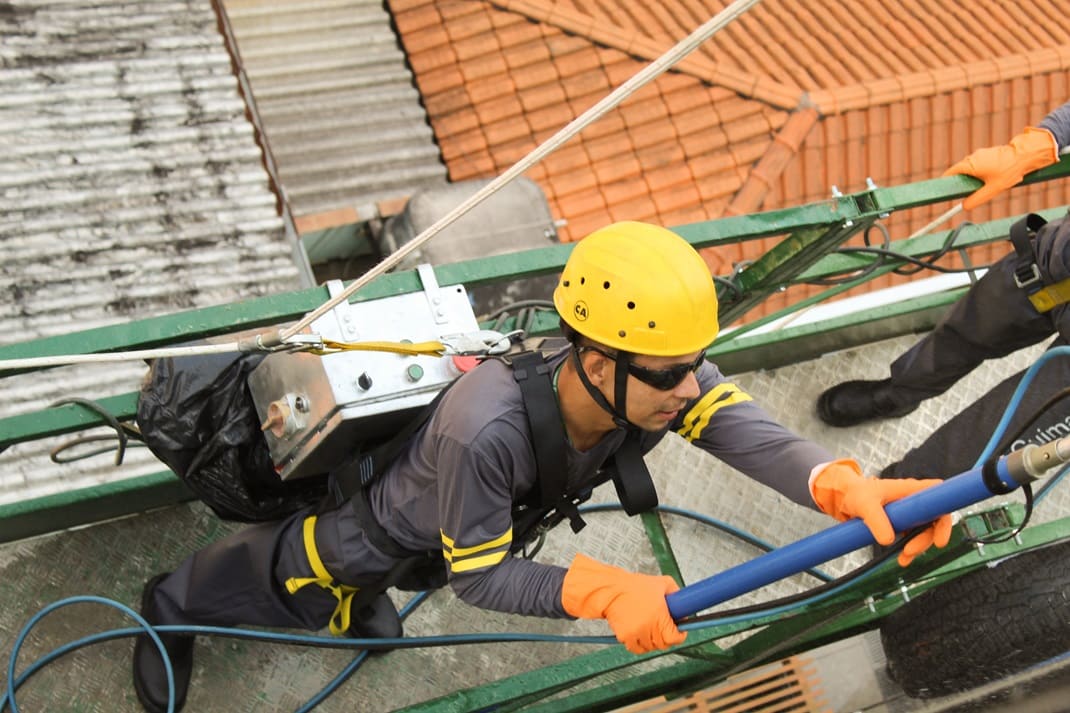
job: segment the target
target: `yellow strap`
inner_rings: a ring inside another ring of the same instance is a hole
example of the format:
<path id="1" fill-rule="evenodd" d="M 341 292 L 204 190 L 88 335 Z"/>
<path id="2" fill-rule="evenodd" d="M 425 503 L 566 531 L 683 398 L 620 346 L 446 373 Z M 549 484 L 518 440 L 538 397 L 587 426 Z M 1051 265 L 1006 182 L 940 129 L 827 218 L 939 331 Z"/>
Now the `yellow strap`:
<path id="1" fill-rule="evenodd" d="M 1039 313 L 1044 313 L 1049 311 L 1055 307 L 1070 301 L 1070 277 L 1055 284 L 1046 286 L 1028 297 L 1030 301 Z"/>
<path id="2" fill-rule="evenodd" d="M 414 356 L 424 355 L 441 357 L 445 354 L 446 346 L 438 341 L 428 341 L 417 343 L 412 343 L 381 341 L 351 342 L 343 342 L 324 339 L 323 344 L 328 350 L 337 351 L 379 351 Z"/>
<path id="3" fill-rule="evenodd" d="M 339 602 L 332 615 L 329 624 L 329 631 L 336 636 L 346 633 L 350 627 L 352 601 L 359 588 L 338 583 L 325 568 L 319 555 L 315 542 L 315 525 L 317 518 L 314 514 L 306 518 L 303 524 L 303 540 L 307 559 L 315 577 L 303 578 L 289 578 L 285 583 L 288 593 L 294 594 L 306 585 L 315 584 L 330 592 Z"/>
<path id="4" fill-rule="evenodd" d="M 716 386 L 700 399 L 685 416 L 683 425 L 677 432 L 690 442 L 699 438 L 702 432 L 714 415 L 722 408 L 733 404 L 752 400 L 751 396 L 742 391 L 734 384 L 726 382 Z"/>

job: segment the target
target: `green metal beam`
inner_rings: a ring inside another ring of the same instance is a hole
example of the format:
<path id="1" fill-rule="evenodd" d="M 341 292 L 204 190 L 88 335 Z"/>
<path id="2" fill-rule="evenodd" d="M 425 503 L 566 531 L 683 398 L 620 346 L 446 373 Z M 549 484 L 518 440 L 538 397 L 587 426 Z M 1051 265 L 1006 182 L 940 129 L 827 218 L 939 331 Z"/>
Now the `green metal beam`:
<path id="1" fill-rule="evenodd" d="M 97 486 L 62 492 L 53 495 L 0 505 L 0 542 L 8 542 L 150 510 L 194 499 L 193 495 L 173 473 L 167 471 L 159 473 L 121 480 Z"/>
<path id="2" fill-rule="evenodd" d="M 19 358 L 142 349 L 213 337 L 296 320 L 328 300 L 327 288 L 321 287 L 150 318 L 53 337 L 37 339 L 0 346 L 0 361 Z M 881 188 L 806 205 L 673 227 L 675 231 L 697 247 L 712 247 L 811 230 L 826 231 L 837 226 L 855 225 L 878 218 L 880 213 L 953 199 L 968 194 L 978 184 L 974 178 L 955 176 L 890 188 Z M 559 272 L 574 246 L 566 244 L 437 266 L 433 269 L 440 285 L 465 284 L 470 287 Z M 353 296 L 354 302 L 417 291 L 422 288 L 415 270 L 384 274 Z M 1070 157 L 1064 157 L 1059 163 L 1027 176 L 1026 183 L 1070 176 Z M 18 371 L 0 371 L 0 376 L 10 376 Z M 793 265 L 786 274 L 801 272 Z M 769 287 L 768 273 L 761 284 Z M 783 255 L 778 254 L 776 263 L 783 263 Z M 803 255 L 805 263 L 811 256 Z"/>
<path id="3" fill-rule="evenodd" d="M 326 286 L 314 288 L 219 306 L 197 309 L 52 337 L 21 342 L 0 346 L 0 360 L 57 355 L 99 353 L 150 348 L 209 338 L 297 320 L 329 300 Z M 443 265 L 433 268 L 440 285 L 464 284 L 471 287 L 502 281 L 541 275 L 561 270 L 573 246 L 569 244 Z M 350 301 L 357 302 L 419 291 L 422 287 L 416 270 L 385 274 L 357 292 Z M 0 371 L 0 376 L 10 376 L 21 371 Z"/>
<path id="4" fill-rule="evenodd" d="M 98 414 L 79 405 L 68 404 L 38 411 L 31 415 L 18 415 L 0 419 L 0 451 L 16 443 L 70 433 L 102 425 L 106 423 Z M 130 392 L 117 396 L 104 398 L 97 401 L 100 407 L 121 421 L 133 419 L 136 411 L 138 392 Z"/>
<path id="5" fill-rule="evenodd" d="M 786 326 L 766 332 L 745 334 L 735 339 L 718 340 L 707 352 L 709 358 L 727 375 L 762 369 L 769 369 L 819 357 L 824 354 L 885 339 L 930 329 L 956 300 L 964 294 L 967 288 L 914 298 L 910 301 L 877 307 L 807 324 Z"/>
<path id="6" fill-rule="evenodd" d="M 740 273 L 735 282 L 743 293 L 739 295 L 728 289 L 721 289 L 719 295 L 720 302 L 719 319 L 722 325 L 731 323 L 761 303 L 771 294 L 815 263 L 830 251 L 838 247 L 852 235 L 872 224 L 876 218 L 854 222 L 850 221 L 824 229 L 808 229 L 794 232 Z"/>

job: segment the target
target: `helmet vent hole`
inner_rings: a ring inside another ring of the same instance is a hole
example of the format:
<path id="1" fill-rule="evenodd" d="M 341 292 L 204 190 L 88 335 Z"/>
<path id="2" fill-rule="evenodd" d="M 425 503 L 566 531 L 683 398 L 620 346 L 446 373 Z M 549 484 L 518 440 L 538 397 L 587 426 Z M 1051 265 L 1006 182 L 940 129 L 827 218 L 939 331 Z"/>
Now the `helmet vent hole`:
<path id="1" fill-rule="evenodd" d="M 629 301 L 627 304 L 627 308 L 630 310 L 634 310 L 636 306 L 634 302 Z"/>
<path id="2" fill-rule="evenodd" d="M 623 329 L 618 332 L 618 336 L 622 338 L 626 337 L 626 333 Z"/>
<path id="3" fill-rule="evenodd" d="M 609 281 L 605 281 L 603 284 L 603 288 L 607 290 L 610 288 L 611 284 Z"/>
<path id="4" fill-rule="evenodd" d="M 580 280 L 580 285 L 584 285 L 585 283 L 585 277 L 581 277 Z"/>
<path id="5" fill-rule="evenodd" d="M 570 286 L 570 281 L 566 280 L 565 279 L 562 283 L 563 286 L 567 288 L 568 287 Z"/>
<path id="6" fill-rule="evenodd" d="M 656 323 L 653 321 L 649 321 L 648 324 L 648 328 L 653 329 L 656 327 Z"/>

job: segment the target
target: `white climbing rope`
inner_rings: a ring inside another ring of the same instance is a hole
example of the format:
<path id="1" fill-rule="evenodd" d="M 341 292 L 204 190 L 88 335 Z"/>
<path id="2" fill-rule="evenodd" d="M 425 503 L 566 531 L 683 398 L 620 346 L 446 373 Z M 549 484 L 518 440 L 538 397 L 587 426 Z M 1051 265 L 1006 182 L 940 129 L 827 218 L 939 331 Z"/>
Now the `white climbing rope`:
<path id="1" fill-rule="evenodd" d="M 564 127 L 466 200 L 349 285 L 341 292 L 296 323 L 281 332 L 284 340 L 305 328 L 313 321 L 390 269 L 477 205 L 533 166 L 631 95 L 678 62 L 730 22 L 745 12 L 760 0 L 736 0 L 677 44 Z"/>

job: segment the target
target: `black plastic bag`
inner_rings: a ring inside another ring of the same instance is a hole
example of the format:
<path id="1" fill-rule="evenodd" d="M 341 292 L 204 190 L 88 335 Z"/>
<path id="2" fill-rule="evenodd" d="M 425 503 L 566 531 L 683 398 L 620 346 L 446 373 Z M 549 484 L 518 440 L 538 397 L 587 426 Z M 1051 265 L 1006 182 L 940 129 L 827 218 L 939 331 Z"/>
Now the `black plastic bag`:
<path id="1" fill-rule="evenodd" d="M 283 481 L 275 471 L 247 383 L 247 376 L 266 355 L 236 353 L 162 358 L 153 361 L 140 393 L 137 410 L 137 422 L 146 445 L 162 461 L 206 504 L 222 519 L 243 522 L 275 520 L 321 501 L 327 493 L 326 475 Z"/>

